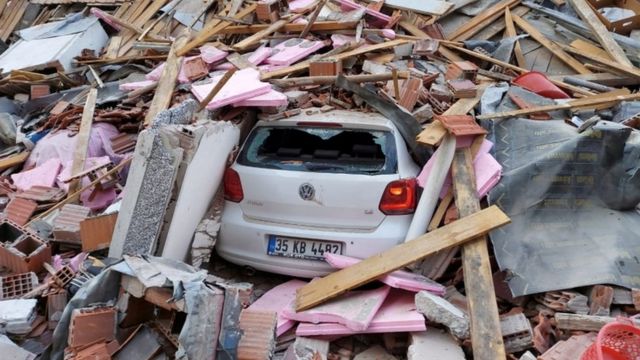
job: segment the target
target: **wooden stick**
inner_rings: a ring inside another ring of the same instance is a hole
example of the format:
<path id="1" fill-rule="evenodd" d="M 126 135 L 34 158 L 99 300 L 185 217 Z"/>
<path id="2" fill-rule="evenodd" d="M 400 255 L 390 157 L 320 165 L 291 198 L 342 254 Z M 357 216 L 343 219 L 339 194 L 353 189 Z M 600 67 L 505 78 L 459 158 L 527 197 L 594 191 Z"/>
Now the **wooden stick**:
<path id="1" fill-rule="evenodd" d="M 248 37 L 232 46 L 233 49 L 237 51 L 245 51 L 250 47 L 256 44 L 261 40 L 271 34 L 279 30 L 285 26 L 289 22 L 293 21 L 301 16 L 300 14 L 296 14 L 296 15 L 290 18 L 286 19 L 281 19 L 273 23 L 265 29 L 262 30 Z"/>
<path id="2" fill-rule="evenodd" d="M 580 74 L 588 74 L 593 73 L 580 62 L 567 53 L 558 45 L 548 39 L 532 25 L 522 18 L 514 14 L 512 17 L 514 21 L 519 27 L 530 35 L 534 39 L 550 51 L 562 61 Z"/>
<path id="3" fill-rule="evenodd" d="M 357 24 L 357 22 L 319 21 L 321 22 L 316 22 L 311 26 L 310 31 L 316 32 L 340 30 L 346 30 L 353 29 Z M 219 31 L 218 34 L 252 34 L 258 31 L 260 31 L 270 26 L 266 24 L 253 24 L 255 25 L 243 26 L 229 26 Z M 283 31 L 289 33 L 298 33 L 303 31 L 307 24 L 293 24 L 289 23 L 284 26 Z"/>
<path id="4" fill-rule="evenodd" d="M 602 58 L 585 51 L 581 51 L 572 47 L 562 44 L 558 44 L 565 50 L 579 56 L 584 57 L 593 61 L 611 68 L 617 72 L 625 74 L 633 77 L 640 78 L 640 69 L 633 67 L 628 67 L 620 64 L 614 61 Z"/>
<path id="5" fill-rule="evenodd" d="M 569 1 L 573 8 L 578 14 L 587 24 L 591 28 L 593 33 L 598 40 L 598 41 L 614 60 L 623 66 L 629 67 L 633 67 L 633 65 L 617 42 L 613 38 L 606 27 L 602 23 L 595 13 L 590 5 L 584 0 L 569 0 Z"/>
<path id="6" fill-rule="evenodd" d="M 513 37 L 517 36 L 517 34 L 513 21 L 511 13 L 509 8 L 505 8 L 505 37 Z M 526 63 L 522 49 L 519 41 L 516 41 L 514 45 L 514 54 L 519 67 L 526 68 Z"/>
<path id="7" fill-rule="evenodd" d="M 208 104 L 219 92 L 229 80 L 237 70 L 235 67 L 228 70 L 223 76 L 216 84 L 209 93 L 200 103 L 198 111 L 204 109 Z"/>
<path id="8" fill-rule="evenodd" d="M 309 18 L 307 23 L 304 28 L 302 32 L 300 33 L 299 38 L 303 38 L 307 36 L 312 27 L 316 20 L 320 12 L 325 5 L 327 1 L 328 0 L 321 0 L 316 7 L 316 8 L 312 14 Z"/>
<path id="9" fill-rule="evenodd" d="M 100 182 L 105 178 L 115 173 L 121 169 L 133 159 L 133 157 L 129 158 L 125 159 L 116 166 L 99 177 L 94 180 L 90 183 L 84 187 L 68 196 L 66 199 L 60 202 L 46 211 L 42 213 L 31 219 L 31 221 L 24 226 L 28 226 L 37 220 L 43 218 L 47 216 L 59 208 L 69 203 L 74 201 L 83 192 L 94 186 Z"/>
<path id="10" fill-rule="evenodd" d="M 97 89 L 93 88 L 89 91 L 84 107 L 81 122 L 78 134 L 77 133 L 73 160 L 70 174 L 76 174 L 83 171 L 88 151 L 88 147 L 97 97 Z M 69 193 L 76 191 L 80 184 L 80 179 L 74 179 L 69 184 Z"/>
<path id="11" fill-rule="evenodd" d="M 405 21 L 400 21 L 398 25 L 408 32 L 417 37 L 421 39 L 432 39 L 431 37 L 412 23 Z M 438 51 L 443 57 L 452 62 L 457 62 L 463 60 L 459 55 L 447 48 L 440 47 Z"/>
<path id="12" fill-rule="evenodd" d="M 395 69 L 392 69 L 392 75 L 394 91 L 394 96 L 397 102 L 398 101 L 400 100 L 400 92 L 398 80 L 397 69 L 393 68 Z"/>
<path id="13" fill-rule="evenodd" d="M 274 85 L 284 88 L 296 86 L 321 85 L 327 85 L 335 83 L 337 76 L 328 75 L 330 76 L 322 76 L 304 77 L 280 79 L 276 79 L 269 81 Z M 357 83 L 375 82 L 382 81 L 388 81 L 393 79 L 393 73 L 383 73 L 381 74 L 369 74 L 345 76 L 349 81 Z M 397 78 L 401 79 L 405 79 L 409 78 L 409 71 L 397 71 Z"/>
<path id="14" fill-rule="evenodd" d="M 182 57 L 176 54 L 177 50 L 185 44 L 189 38 L 187 29 L 185 29 L 177 38 L 172 45 L 166 61 L 152 101 L 148 111 L 145 117 L 144 125 L 149 126 L 158 113 L 168 108 L 170 104 L 178 75 L 182 62 Z"/>

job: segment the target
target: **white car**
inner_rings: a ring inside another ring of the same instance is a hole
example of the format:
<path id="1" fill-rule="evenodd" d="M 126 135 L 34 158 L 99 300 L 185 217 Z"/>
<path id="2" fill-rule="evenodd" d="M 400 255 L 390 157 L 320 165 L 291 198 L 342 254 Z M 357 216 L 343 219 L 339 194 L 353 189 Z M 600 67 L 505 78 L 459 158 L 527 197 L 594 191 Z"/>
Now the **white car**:
<path id="1" fill-rule="evenodd" d="M 359 258 L 367 258 L 403 242 L 413 216 L 417 201 L 416 180 L 419 168 L 413 161 L 399 132 L 391 121 L 378 114 L 347 111 L 333 111 L 309 115 L 302 114 L 286 119 L 269 122 L 259 121 L 249 135 L 232 166 L 225 172 L 224 187 L 226 200 L 219 237 L 216 247 L 218 254 L 230 262 L 264 271 L 300 277 L 322 276 L 333 270 L 323 259 L 323 253 L 328 252 Z"/>

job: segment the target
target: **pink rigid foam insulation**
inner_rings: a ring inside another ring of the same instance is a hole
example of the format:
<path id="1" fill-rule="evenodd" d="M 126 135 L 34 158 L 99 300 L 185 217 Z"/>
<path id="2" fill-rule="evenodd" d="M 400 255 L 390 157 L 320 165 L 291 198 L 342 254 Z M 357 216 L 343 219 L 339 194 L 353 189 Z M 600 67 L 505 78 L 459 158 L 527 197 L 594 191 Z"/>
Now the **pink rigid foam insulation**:
<path id="1" fill-rule="evenodd" d="M 119 90 L 126 91 L 130 91 L 140 89 L 145 87 L 156 83 L 158 81 L 152 80 L 146 80 L 142 81 L 135 82 L 120 84 L 119 86 Z"/>
<path id="2" fill-rule="evenodd" d="M 248 62 L 254 65 L 258 65 L 265 61 L 268 57 L 272 55 L 272 49 L 268 47 L 260 47 L 249 55 L 246 59 Z M 215 67 L 214 70 L 228 70 L 234 67 L 230 62 L 225 62 Z"/>
<path id="3" fill-rule="evenodd" d="M 287 106 L 288 102 L 287 96 L 275 90 L 271 90 L 271 91 L 265 94 L 261 95 L 238 102 L 233 104 L 234 107 L 270 107 Z"/>
<path id="4" fill-rule="evenodd" d="M 394 288 L 417 292 L 425 290 L 440 296 L 444 295 L 446 291 L 445 287 L 428 278 L 421 275 L 405 271 L 398 270 L 377 279 L 378 280 Z M 325 260 L 333 267 L 337 269 L 341 269 L 352 266 L 361 261 L 360 259 L 336 254 L 325 253 Z"/>
<path id="5" fill-rule="evenodd" d="M 60 160 L 56 158 L 51 158 L 42 165 L 26 171 L 11 175 L 11 179 L 18 190 L 24 191 L 28 190 L 33 186 L 40 186 L 53 187 L 57 177 L 62 167 L 62 164 Z"/>
<path id="6" fill-rule="evenodd" d="M 288 4 L 289 10 L 294 13 L 304 12 L 307 9 L 311 6 L 317 1 L 315 0 L 296 0 L 292 1 L 289 1 Z"/>
<path id="7" fill-rule="evenodd" d="M 200 49 L 201 56 L 203 61 L 208 64 L 213 64 L 224 59 L 229 53 L 218 49 L 214 46 L 210 45 L 203 45 Z"/>
<path id="8" fill-rule="evenodd" d="M 351 43 L 355 43 L 357 39 L 353 36 L 344 35 L 340 34 L 334 34 L 332 35 L 331 36 L 332 46 L 333 48 L 337 48 L 346 44 Z"/>
<path id="9" fill-rule="evenodd" d="M 263 295 L 248 307 L 249 310 L 275 311 L 278 315 L 277 319 L 276 336 L 280 336 L 290 329 L 295 325 L 296 321 L 287 318 L 282 315 L 282 311 L 290 306 L 291 302 L 295 300 L 296 296 L 296 290 L 307 284 L 307 282 L 294 279 L 273 288 Z"/>
<path id="10" fill-rule="evenodd" d="M 256 69 L 248 68 L 236 72 L 208 104 L 206 108 L 210 110 L 216 109 L 220 107 L 258 96 L 267 93 L 271 90 L 271 84 L 259 81 L 260 74 Z M 213 78 L 211 83 L 198 85 L 192 85 L 191 90 L 199 101 L 203 101 L 217 83 L 223 76 L 222 74 Z"/>
<path id="11" fill-rule="evenodd" d="M 354 331 L 361 331 L 367 329 L 370 323 L 384 302 L 390 289 L 387 285 L 377 289 L 361 291 L 353 291 L 308 310 L 300 312 L 295 312 L 293 302 L 289 307 L 284 309 L 282 313 L 284 317 L 302 322 L 323 323 L 336 323 L 341 324 Z"/>
<path id="12" fill-rule="evenodd" d="M 391 291 L 384 304 L 376 314 L 367 329 L 360 331 L 355 331 L 339 324 L 320 324 L 302 323 L 298 325 L 296 332 L 297 336 L 345 335 L 379 333 L 426 331 L 425 317 L 416 310 L 414 298 L 415 294 L 410 292 L 395 289 Z"/>
<path id="13" fill-rule="evenodd" d="M 274 65 L 290 65 L 302 59 L 324 47 L 324 42 L 320 41 L 312 41 L 304 39 L 293 38 L 279 44 L 273 48 L 273 55 L 266 59 L 266 63 Z"/>

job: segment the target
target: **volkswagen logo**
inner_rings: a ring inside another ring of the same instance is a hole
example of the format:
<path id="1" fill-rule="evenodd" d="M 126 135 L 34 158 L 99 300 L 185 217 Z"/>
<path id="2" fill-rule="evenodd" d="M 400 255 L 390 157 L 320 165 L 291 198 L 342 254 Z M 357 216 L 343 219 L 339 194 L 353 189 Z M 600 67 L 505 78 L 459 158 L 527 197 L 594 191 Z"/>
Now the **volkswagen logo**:
<path id="1" fill-rule="evenodd" d="M 315 194 L 315 190 L 313 186 L 311 184 L 307 183 L 303 183 L 299 188 L 299 193 L 300 197 L 304 200 L 311 200 L 313 199 Z"/>

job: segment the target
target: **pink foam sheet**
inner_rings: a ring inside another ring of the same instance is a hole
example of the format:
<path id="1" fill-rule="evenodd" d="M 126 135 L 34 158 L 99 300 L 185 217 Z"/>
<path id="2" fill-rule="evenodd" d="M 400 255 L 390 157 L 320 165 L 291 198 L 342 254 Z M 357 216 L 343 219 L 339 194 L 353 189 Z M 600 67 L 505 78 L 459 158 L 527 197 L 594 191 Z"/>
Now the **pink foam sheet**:
<path id="1" fill-rule="evenodd" d="M 324 42 L 320 41 L 313 41 L 305 39 L 293 38 L 279 44 L 273 48 L 273 53 L 265 62 L 272 65 L 283 65 L 288 66 L 306 57 L 319 50 L 325 46 Z"/>
<path id="2" fill-rule="evenodd" d="M 354 43 L 356 42 L 356 38 L 354 36 L 350 36 L 341 34 L 335 34 L 331 35 L 332 46 L 333 48 L 337 48 L 349 43 Z"/>
<path id="3" fill-rule="evenodd" d="M 305 11 L 309 8 L 315 3 L 316 3 L 316 0 L 295 0 L 293 1 L 289 1 L 288 4 L 289 10 L 294 13 L 301 13 Z"/>
<path id="4" fill-rule="evenodd" d="M 248 307 L 248 309 L 252 310 L 275 311 L 278 315 L 276 329 L 276 336 L 280 336 L 297 324 L 296 321 L 287 318 L 282 315 L 282 311 L 290 306 L 290 304 L 296 299 L 296 291 L 303 286 L 307 284 L 307 282 L 294 279 L 277 286 L 268 291 Z"/>
<path id="5" fill-rule="evenodd" d="M 477 195 L 481 198 L 485 196 L 500 180 L 502 167 L 489 152 L 493 145 L 493 143 L 485 139 L 481 145 L 473 163 L 476 176 Z M 423 187 L 429 174 L 432 170 L 436 156 L 432 156 L 427 163 L 417 178 L 418 184 Z M 446 178 L 440 194 L 440 198 L 444 198 L 452 185 L 452 180 L 450 174 Z M 460 148 L 470 146 L 474 137 L 462 137 L 457 140 L 456 148 Z M 436 152 L 441 150 L 437 149 Z"/>
<path id="6" fill-rule="evenodd" d="M 150 85 L 154 84 L 158 81 L 152 80 L 144 80 L 142 81 L 119 84 L 119 89 L 123 91 L 131 91 L 143 88 Z"/>
<path id="7" fill-rule="evenodd" d="M 210 110 L 216 109 L 226 105 L 235 103 L 261 95 L 268 93 L 271 89 L 271 84 L 259 81 L 260 74 L 256 69 L 248 68 L 236 72 L 209 103 L 206 108 Z M 217 83 L 222 78 L 223 74 L 213 78 L 211 83 L 198 85 L 192 85 L 191 90 L 199 101 L 203 101 Z"/>
<path id="8" fill-rule="evenodd" d="M 428 291 L 437 295 L 441 296 L 445 294 L 446 288 L 442 285 L 422 275 L 400 270 L 398 270 L 377 279 L 390 287 L 416 292 L 423 291 Z M 361 261 L 360 259 L 341 255 L 333 254 L 327 252 L 324 256 L 326 261 L 333 267 L 337 269 L 341 269 L 352 266 Z"/>
<path id="9" fill-rule="evenodd" d="M 268 57 L 272 55 L 273 51 L 271 48 L 263 46 L 257 49 L 248 56 L 246 60 L 250 63 L 257 66 L 258 65 L 265 61 Z M 214 67 L 214 70 L 229 70 L 235 66 L 229 62 L 225 62 Z"/>
<path id="10" fill-rule="evenodd" d="M 57 177 L 62 167 L 62 164 L 60 160 L 56 158 L 51 158 L 43 164 L 32 169 L 11 175 L 11 179 L 18 190 L 25 191 L 34 186 L 40 186 L 53 187 Z"/>
<path id="11" fill-rule="evenodd" d="M 424 331 L 426 330 L 425 318 L 416 309 L 414 299 L 415 293 L 393 289 L 382 306 L 376 314 L 369 325 L 365 330 L 355 331 L 341 324 L 329 323 L 318 324 L 306 323 L 300 323 L 296 330 L 296 336 L 311 336 L 344 335 L 403 332 Z"/>
<path id="12" fill-rule="evenodd" d="M 122 30 L 122 26 L 114 22 L 111 18 L 107 16 L 108 14 L 102 10 L 98 8 L 93 7 L 90 9 L 90 13 L 101 20 L 108 24 L 110 26 L 117 31 L 121 31 Z"/>
<path id="13" fill-rule="evenodd" d="M 224 59 L 228 54 L 228 52 L 223 51 L 216 48 L 215 46 L 206 44 L 200 47 L 201 56 L 204 62 L 208 64 L 213 64 L 218 62 Z"/>
<path id="14" fill-rule="evenodd" d="M 233 104 L 234 107 L 270 107 L 287 106 L 288 102 L 287 96 L 275 90 L 271 90 L 271 91 L 265 94 L 241 101 Z"/>
<path id="15" fill-rule="evenodd" d="M 293 301 L 288 308 L 283 309 L 283 316 L 292 320 L 315 323 L 339 323 L 354 331 L 361 331 L 367 329 L 370 323 L 384 302 L 390 289 L 387 285 L 373 290 L 353 291 L 308 310 L 300 312 L 295 312 Z"/>

